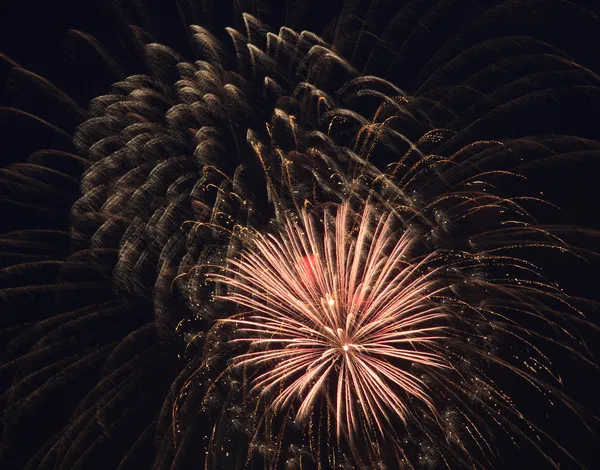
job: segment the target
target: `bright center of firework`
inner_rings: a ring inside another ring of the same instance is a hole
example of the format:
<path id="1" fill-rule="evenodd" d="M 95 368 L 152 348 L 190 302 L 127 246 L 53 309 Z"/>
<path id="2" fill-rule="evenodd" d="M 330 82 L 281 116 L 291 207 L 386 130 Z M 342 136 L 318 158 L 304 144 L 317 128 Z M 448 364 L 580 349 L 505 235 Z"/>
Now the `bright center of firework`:
<path id="1" fill-rule="evenodd" d="M 313 216 L 305 212 L 301 213 L 300 221 L 289 219 L 280 234 L 258 236 L 240 258 L 230 260 L 231 272 L 212 277 L 228 285 L 231 290 L 228 299 L 247 309 L 244 313 L 228 321 L 235 324 L 238 338 L 233 341 L 248 344 L 249 349 L 237 357 L 237 363 L 251 370 L 254 391 L 271 399 L 270 406 L 275 409 L 294 407 L 300 422 L 307 417 L 321 396 L 335 414 L 338 435 L 358 432 L 365 425 L 383 432 L 391 413 L 405 422 L 410 411 L 407 396 L 412 396 L 432 406 L 428 390 L 419 377 L 411 373 L 407 363 L 436 368 L 447 368 L 446 359 L 430 348 L 442 335 L 444 314 L 430 298 L 436 288 L 435 271 L 425 270 L 423 261 L 412 264 L 408 262 L 412 239 L 408 233 L 399 236 L 394 229 L 394 216 L 367 206 L 362 214 L 352 214 L 348 205 L 343 204 L 333 213 L 325 211 L 321 227 Z"/>

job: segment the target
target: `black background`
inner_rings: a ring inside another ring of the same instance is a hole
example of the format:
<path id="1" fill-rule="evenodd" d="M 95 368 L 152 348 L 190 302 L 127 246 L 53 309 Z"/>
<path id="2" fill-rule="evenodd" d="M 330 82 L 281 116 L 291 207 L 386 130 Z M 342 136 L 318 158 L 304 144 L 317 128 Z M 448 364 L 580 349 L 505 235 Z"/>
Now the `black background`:
<path id="1" fill-rule="evenodd" d="M 23 66 L 45 77 L 67 92 L 84 107 L 89 99 L 103 93 L 114 79 L 98 61 L 89 57 L 89 50 L 77 43 L 68 32 L 71 28 L 90 34 L 107 46 L 130 71 L 141 71 L 141 64 L 135 52 L 128 51 L 128 42 L 123 19 L 115 6 L 102 0 L 67 0 L 60 2 L 7 0 L 0 8 L 0 50 Z M 532 177 L 532 184 L 539 185 L 547 199 L 559 205 L 567 222 L 594 229 L 600 229 L 600 163 L 592 159 L 582 162 L 570 162 L 546 168 Z M 585 107 L 565 99 L 550 113 L 539 113 L 540 127 L 550 127 L 590 138 L 600 139 L 600 110 L 594 104 Z M 149 21 L 136 14 L 126 5 L 121 8 L 127 18 L 153 32 L 157 39 L 186 54 L 190 52 L 184 28 L 171 2 L 157 2 L 149 7 Z M 600 393 L 598 372 L 566 358 L 564 364 L 556 364 L 562 374 L 566 390 L 591 409 L 600 412 L 598 401 Z M 2 121 L 0 156 L 3 165 L 15 161 L 21 161 L 33 150 L 47 145 L 27 130 L 16 128 L 10 122 Z M 600 301 L 600 262 L 594 261 L 586 265 L 578 265 L 577 271 L 564 272 L 561 266 L 556 266 L 557 274 L 570 292 Z M 576 53 L 578 61 L 593 70 L 600 71 L 600 48 L 598 44 L 583 42 L 575 26 L 556 23 L 553 31 Z M 564 427 L 559 419 L 552 430 L 570 442 L 570 448 L 593 468 L 598 468 L 600 444 L 582 436 L 578 429 Z M 15 90 L 6 73 L 1 73 L 4 83 L 0 84 L 1 102 L 19 104 L 32 98 Z M 314 24 L 304 22 L 305 28 L 319 30 L 336 7 L 332 2 L 315 8 L 310 15 Z M 514 455 L 506 456 L 513 468 L 530 468 L 527 457 L 514 450 Z M 227 25 L 231 16 L 229 10 L 222 6 L 210 19 L 216 24 Z M 591 352 L 597 357 L 600 352 L 600 335 L 585 331 Z M 70 132 L 72 124 L 67 117 L 56 114 L 55 118 Z M 585 6 L 600 14 L 600 2 L 590 2 Z M 590 311 L 590 318 L 600 324 L 600 311 Z M 26 102 L 25 106 L 37 111 L 36 103 Z M 44 426 L 44 417 L 40 416 L 36 426 Z M 512 127 L 519 123 L 505 123 Z"/>

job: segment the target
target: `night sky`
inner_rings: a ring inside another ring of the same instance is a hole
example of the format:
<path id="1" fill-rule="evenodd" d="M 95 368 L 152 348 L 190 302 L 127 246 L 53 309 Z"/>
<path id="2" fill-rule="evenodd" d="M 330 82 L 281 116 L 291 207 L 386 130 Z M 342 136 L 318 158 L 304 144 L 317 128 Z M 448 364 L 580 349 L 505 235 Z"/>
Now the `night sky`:
<path id="1" fill-rule="evenodd" d="M 97 469 L 126 468 L 203 468 L 193 456 L 201 447 L 200 438 L 211 426 L 185 415 L 188 435 L 178 437 L 184 451 L 173 450 L 170 409 L 194 359 L 189 359 L 200 347 L 184 353 L 182 338 L 174 327 L 187 316 L 175 299 L 164 300 L 166 315 L 157 313 L 154 299 L 143 290 L 115 291 L 112 282 L 113 253 L 88 255 L 84 241 L 71 239 L 68 230 L 74 221 L 68 212 L 79 196 L 79 182 L 85 167 L 70 157 L 47 158 L 62 174 L 32 176 L 48 183 L 26 192 L 29 182 L 5 171 L 0 178 L 0 231 L 4 234 L 27 229 L 41 229 L 28 243 L 0 238 L 0 337 L 0 409 L 1 415 L 0 468 L 9 470 L 25 468 Z M 545 99 L 474 128 L 475 137 L 479 140 L 562 134 L 597 141 L 596 149 L 539 164 L 525 165 L 521 170 L 527 178 L 527 187 L 562 210 L 547 209 L 543 215 L 549 223 L 588 228 L 586 234 L 574 237 L 587 251 L 585 262 L 559 257 L 554 260 L 539 259 L 549 276 L 574 296 L 600 302 L 600 240 L 594 230 L 600 230 L 600 129 L 600 40 L 600 2 L 574 0 L 572 7 L 558 1 L 473 2 L 469 1 L 439 2 L 411 2 L 416 5 L 445 3 L 444 18 L 419 22 L 405 44 L 403 63 L 392 72 L 392 80 L 410 95 L 436 70 L 435 45 L 456 34 L 464 11 L 488 11 L 499 2 L 506 11 L 475 31 L 466 29 L 457 44 L 474 42 L 469 33 L 486 38 L 527 35 L 547 43 L 590 72 L 586 81 L 559 74 L 548 76 Z M 73 29 L 97 38 L 119 65 L 114 71 L 127 76 L 146 70 L 126 24 L 133 23 L 189 60 L 194 53 L 173 0 L 140 2 L 98 0 L 51 2 L 34 0 L 4 2 L 0 9 L 0 105 L 23 110 L 65 130 L 59 134 L 23 114 L 0 111 L 1 167 L 23 161 L 40 149 L 50 148 L 77 154 L 70 138 L 82 117 L 55 101 L 45 99 L 18 74 L 10 73 L 11 65 L 2 54 L 58 86 L 85 110 L 90 99 L 106 93 L 116 77 L 81 34 L 68 32 Z M 532 414 L 541 417 L 547 431 L 587 468 L 597 468 L 600 445 L 571 414 L 559 407 L 548 413 L 539 403 L 531 403 Z M 550 348 L 555 373 L 561 376 L 566 393 L 583 406 L 599 414 L 600 371 L 581 360 Z M 339 10 L 342 2 L 325 0 L 305 2 L 288 20 L 295 28 L 321 32 Z M 508 469 L 553 468 L 529 449 L 522 451 L 508 444 L 507 436 L 497 436 L 503 461 L 490 462 L 490 467 Z M 209 27 L 222 40 L 224 26 L 242 27 L 239 19 L 232 19 L 232 8 L 215 0 L 212 12 L 190 14 L 183 1 L 181 10 L 187 18 Z M 600 324 L 600 307 L 588 303 L 584 309 L 591 325 L 577 328 L 591 358 L 600 356 L 600 332 L 590 326 Z M 276 30 L 285 22 L 286 2 L 268 1 L 269 6 L 258 10 Z M 492 90 L 518 76 L 518 69 L 500 71 L 485 84 Z M 79 250 L 83 267 L 70 266 L 66 275 L 57 264 Z M 62 428 L 60 449 L 43 461 L 42 457 Z M 401 0 L 382 1 L 381 15 L 397 10 Z M 47 263 L 30 269 L 9 268 L 22 263 Z M 522 386 L 510 383 L 504 389 L 517 395 Z M 149 281 L 153 283 L 157 273 L 145 265 Z M 364 49 L 358 48 L 354 60 L 364 62 Z M 84 232 L 96 222 L 86 221 L 77 226 Z M 561 469 L 580 468 L 564 459 Z M 366 15 L 367 7 L 358 6 L 356 16 Z M 589 420 L 594 431 L 600 432 L 598 420 Z M 78 416 L 79 424 L 73 426 L 72 416 Z M 526 59 L 516 67 L 529 67 Z M 107 368 L 116 372 L 107 379 Z M 444 78 L 452 85 L 452 74 Z"/>

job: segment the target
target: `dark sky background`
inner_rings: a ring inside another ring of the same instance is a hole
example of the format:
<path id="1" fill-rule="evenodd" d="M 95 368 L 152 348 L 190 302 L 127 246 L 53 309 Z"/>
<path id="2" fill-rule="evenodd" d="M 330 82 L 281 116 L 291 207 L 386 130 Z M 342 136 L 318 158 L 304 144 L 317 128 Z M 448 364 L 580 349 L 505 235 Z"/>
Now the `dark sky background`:
<path id="1" fill-rule="evenodd" d="M 127 71 L 141 71 L 139 58 L 135 52 L 127 51 L 128 44 L 121 21 L 110 3 L 102 0 L 67 0 L 56 2 L 36 0 L 15 1 L 9 0 L 0 5 L 0 50 L 21 65 L 47 78 L 64 90 L 84 107 L 88 100 L 103 93 L 114 79 L 87 48 L 67 33 L 71 29 L 80 30 L 95 37 L 113 51 L 117 60 L 127 64 Z M 531 185 L 537 185 L 547 199 L 563 209 L 562 219 L 568 223 L 600 231 L 600 154 L 584 161 L 564 162 L 538 170 L 530 175 Z M 540 129 L 549 129 L 600 140 L 600 104 L 598 95 L 588 97 L 565 90 L 552 105 L 526 118 L 538 121 Z M 42 130 L 37 134 L 2 115 L 0 158 L 3 166 L 11 162 L 22 161 L 35 149 L 53 146 L 57 138 Z M 542 31 L 542 35 L 555 36 L 578 62 L 600 73 L 600 43 L 586 42 L 586 38 L 600 38 L 600 31 L 586 37 L 573 21 L 554 21 Z M 599 413 L 599 373 L 565 356 L 564 362 L 555 364 L 564 379 L 565 389 L 581 403 Z M 190 53 L 185 31 L 172 6 L 158 0 L 148 9 L 152 12 L 145 27 L 153 31 L 157 39 L 186 54 Z M 554 265 L 555 273 L 569 292 L 600 301 L 600 262 L 596 259 L 589 263 L 572 266 Z M 592 468 L 600 468 L 600 444 L 585 436 L 568 417 L 561 416 L 553 422 L 553 432 Z M 8 67 L 0 62 L 0 102 L 20 105 L 43 116 L 49 110 L 40 108 L 33 95 L 14 93 L 6 73 Z M 307 17 L 304 28 L 319 31 L 337 5 L 323 0 Z M 543 468 L 528 466 L 528 457 L 513 449 L 506 459 L 514 469 Z M 600 357 L 600 333 L 589 330 L 582 332 L 594 357 Z M 57 109 L 46 115 L 62 125 L 70 132 L 74 121 Z M 223 9 L 211 19 L 214 24 L 226 26 L 229 22 L 230 12 Z M 502 134 L 518 133 L 521 122 L 512 121 L 499 124 L 507 127 Z M 122 9 L 128 18 L 141 25 L 146 21 L 126 6 Z M 576 2 L 583 5 L 600 14 L 600 2 Z M 600 326 L 600 311 L 590 311 L 590 317 Z M 43 428 L 45 418 L 41 414 L 32 425 Z M 591 242 L 589 247 L 600 250 L 600 242 Z M 443 36 L 443 30 L 434 32 Z"/>

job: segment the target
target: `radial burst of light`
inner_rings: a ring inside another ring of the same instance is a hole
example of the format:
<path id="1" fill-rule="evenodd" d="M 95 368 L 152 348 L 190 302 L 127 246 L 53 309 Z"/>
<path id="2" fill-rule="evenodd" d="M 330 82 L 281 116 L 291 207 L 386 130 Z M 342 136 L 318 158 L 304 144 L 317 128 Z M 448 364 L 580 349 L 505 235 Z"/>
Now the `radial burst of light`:
<path id="1" fill-rule="evenodd" d="M 236 358 L 238 365 L 256 366 L 261 371 L 253 380 L 253 387 L 263 395 L 281 386 L 271 405 L 274 409 L 284 407 L 296 400 L 299 404 L 297 416 L 304 421 L 316 402 L 322 395 L 334 394 L 337 433 L 341 433 L 343 425 L 350 435 L 362 427 L 360 416 L 381 432 L 393 413 L 405 423 L 411 413 L 405 396 L 413 397 L 433 408 L 427 385 L 405 366 L 411 362 L 438 369 L 451 367 L 447 358 L 431 347 L 445 340 L 445 312 L 432 300 L 446 289 L 436 281 L 436 270 L 424 271 L 428 258 L 415 263 L 406 262 L 413 240 L 408 232 L 398 237 L 392 230 L 392 215 L 377 214 L 369 205 L 361 215 L 359 226 L 352 227 L 348 205 L 342 205 L 335 214 L 325 211 L 325 229 L 320 231 L 311 216 L 303 212 L 299 223 L 288 219 L 281 237 L 258 236 L 253 247 L 231 263 L 232 276 L 214 275 L 214 280 L 220 280 L 234 288 L 228 299 L 251 310 L 229 321 L 234 323 L 241 337 L 234 341 L 250 343 L 251 351 Z"/>
<path id="2" fill-rule="evenodd" d="M 555 340 L 549 329 L 561 328 L 566 335 L 563 349 L 574 352 L 571 341 L 578 341 L 563 325 L 578 320 L 579 312 L 559 288 L 544 278 L 539 267 L 518 254 L 533 247 L 568 253 L 572 251 L 562 240 L 544 229 L 510 219 L 469 236 L 439 241 L 394 210 L 400 206 L 393 202 L 381 203 L 367 196 L 354 208 L 349 201 L 285 213 L 275 231 L 252 230 L 242 237 L 242 248 L 229 257 L 226 264 L 214 266 L 207 278 L 225 288 L 215 298 L 235 307 L 239 311 L 218 321 L 209 343 L 228 337 L 228 365 L 216 381 L 229 377 L 224 409 L 238 402 L 251 409 L 244 421 L 251 443 L 271 442 L 271 457 L 277 463 L 278 448 L 298 439 L 288 428 L 291 421 L 311 446 L 313 459 L 319 459 L 318 443 L 338 441 L 336 446 L 329 445 L 329 465 L 351 453 L 353 465 L 394 462 L 399 468 L 434 467 L 440 463 L 487 468 L 494 453 L 494 437 L 500 432 L 520 437 L 551 460 L 539 441 L 552 437 L 529 418 L 521 400 L 502 381 L 516 378 L 535 393 L 554 397 L 581 417 L 579 409 L 556 385 L 551 362 L 539 346 Z M 458 210 L 449 220 L 453 223 L 472 214 Z M 216 420 L 215 429 L 220 428 L 229 411 Z M 511 204 L 510 200 L 495 197 L 494 204 Z"/>

